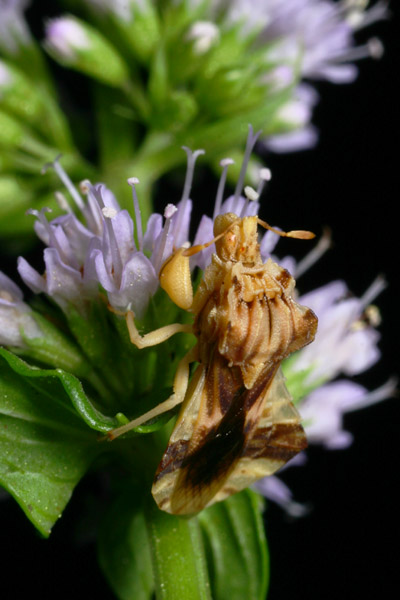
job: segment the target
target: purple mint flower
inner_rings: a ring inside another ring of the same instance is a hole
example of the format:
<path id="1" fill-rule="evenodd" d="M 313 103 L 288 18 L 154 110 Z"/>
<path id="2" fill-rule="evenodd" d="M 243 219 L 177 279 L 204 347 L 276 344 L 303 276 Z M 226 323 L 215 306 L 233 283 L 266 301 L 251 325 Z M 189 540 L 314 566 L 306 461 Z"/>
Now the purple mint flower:
<path id="1" fill-rule="evenodd" d="M 296 64 L 300 55 L 301 59 L 300 66 L 303 78 L 324 79 L 336 83 L 347 83 L 353 81 L 357 74 L 357 68 L 351 62 L 367 56 L 379 57 L 382 49 L 374 42 L 363 47 L 354 47 L 353 35 L 355 31 L 387 16 L 387 3 L 379 2 L 368 11 L 361 3 L 353 2 L 346 3 L 329 0 L 271 0 L 234 0 L 228 6 L 228 19 L 241 22 L 246 30 L 259 30 L 259 38 L 263 43 L 271 45 L 272 50 L 269 55 L 277 64 L 277 77 L 281 76 L 281 64 Z"/>
<path id="2" fill-rule="evenodd" d="M 77 218 L 70 214 L 64 219 L 56 219 L 52 222 L 48 222 L 45 216 L 46 209 L 39 211 L 31 211 L 40 221 L 39 236 L 43 239 L 47 239 L 48 248 L 44 250 L 45 273 L 41 275 L 21 256 L 18 260 L 18 270 L 21 277 L 28 287 L 36 293 L 44 292 L 55 300 L 63 310 L 67 310 L 69 304 L 73 304 L 83 312 L 86 302 L 93 298 L 96 293 L 96 283 L 88 277 L 89 270 L 85 269 L 85 261 L 81 256 L 81 246 L 87 244 L 87 234 L 85 230 L 79 245 L 77 238 L 71 235 L 72 245 L 67 231 L 78 231 L 80 226 L 71 224 Z M 69 225 L 69 230 L 64 230 L 65 225 Z"/>
<path id="3" fill-rule="evenodd" d="M 308 123 L 297 129 L 284 133 L 270 136 L 263 140 L 265 148 L 277 154 L 284 153 L 294 152 L 302 150 L 306 150 L 314 147 L 318 140 L 318 133 L 315 127 Z"/>
<path id="4" fill-rule="evenodd" d="M 148 258 L 141 252 L 137 252 L 133 237 L 134 227 L 132 219 L 126 210 L 121 210 L 113 194 L 105 186 L 100 184 L 93 186 L 87 181 L 82 183 L 81 189 L 87 198 L 85 202 L 60 165 L 57 159 L 52 165 L 65 185 L 81 215 L 84 224 L 74 215 L 67 200 L 62 194 L 58 195 L 59 202 L 68 213 L 49 222 L 45 216 L 46 209 L 40 212 L 30 211 L 38 218 L 35 228 L 37 234 L 48 247 L 44 251 L 45 273 L 43 277 L 28 264 L 24 258 L 19 257 L 18 270 L 25 283 L 36 293 L 44 292 L 54 299 L 65 312 L 71 303 L 84 313 L 89 301 L 97 297 L 99 293 L 99 283 L 107 291 L 110 304 L 118 310 L 127 310 L 132 307 L 138 315 L 142 315 L 149 298 L 157 290 L 158 282 L 154 270 Z"/>
<path id="5" fill-rule="evenodd" d="M 36 293 L 44 292 L 54 299 L 65 312 L 71 303 L 84 313 L 88 302 L 99 295 L 99 283 L 106 292 L 110 305 L 118 311 L 133 310 L 136 316 L 142 317 L 147 307 L 150 298 L 158 288 L 158 274 L 162 265 L 174 250 L 188 242 L 192 203 L 189 198 L 196 159 L 203 151 L 192 152 L 185 148 L 188 156 L 188 169 L 182 197 L 177 206 L 168 205 L 164 213 L 165 223 L 161 215 L 154 214 L 150 217 L 146 231 L 142 231 L 141 218 L 136 193 L 137 178 L 130 178 L 128 182 L 132 189 L 139 250 L 134 241 L 134 223 L 128 212 L 121 209 L 113 194 L 102 184 L 92 185 L 87 180 L 81 184 L 81 190 L 88 198 L 85 202 L 56 159 L 52 165 L 67 189 L 80 213 L 82 221 L 76 217 L 63 194 L 58 193 L 58 201 L 67 214 L 48 222 L 45 214 L 49 210 L 29 211 L 38 218 L 34 226 L 38 237 L 48 246 L 44 251 L 45 272 L 43 276 L 30 266 L 24 258 L 19 257 L 18 270 L 25 283 Z"/>
<path id="6" fill-rule="evenodd" d="M 150 298 L 157 291 L 159 272 L 166 259 L 178 248 L 188 244 L 192 203 L 190 196 L 196 160 L 205 151 L 184 149 L 187 154 L 187 171 L 181 199 L 176 205 L 168 204 L 163 215 L 155 213 L 151 215 L 143 232 L 138 200 L 136 194 L 137 178 L 133 177 L 127 180 L 132 189 L 135 223 L 127 211 L 121 209 L 114 195 L 102 184 L 93 185 L 87 181 L 81 183 L 81 192 L 86 196 L 84 200 L 56 159 L 52 165 L 65 186 L 79 213 L 79 219 L 73 212 L 66 197 L 59 192 L 56 197 L 66 214 L 49 221 L 46 216 L 47 209 L 30 212 L 36 217 L 35 230 L 38 236 L 47 246 L 44 252 L 45 271 L 43 275 L 32 268 L 24 258 L 19 258 L 18 269 L 23 281 L 36 293 L 47 293 L 65 312 L 71 304 L 84 314 L 89 302 L 99 295 L 100 285 L 106 293 L 110 305 L 118 311 L 132 310 L 138 318 L 143 316 Z M 254 134 L 250 127 L 243 164 L 234 194 L 223 202 L 224 187 L 228 168 L 233 161 L 227 158 L 222 161 L 223 170 L 217 193 L 214 216 L 226 212 L 235 212 L 238 216 L 257 215 L 259 207 L 258 198 L 266 182 L 272 177 L 268 169 L 261 169 L 258 191 L 246 186 L 243 193 L 244 179 L 252 151 L 261 132 Z M 209 243 L 213 237 L 213 219 L 204 215 L 195 237 L 195 244 Z M 192 267 L 198 265 L 205 269 L 215 249 L 213 245 L 192 257 Z M 136 246 L 134 235 L 135 229 L 137 242 Z"/>
<path id="7" fill-rule="evenodd" d="M 96 273 L 98 281 L 106 291 L 111 306 L 117 310 L 125 311 L 132 310 L 138 317 L 142 316 L 150 298 L 158 288 L 158 279 L 151 261 L 140 251 L 136 250 L 133 234 L 134 227 L 132 219 L 126 210 L 118 210 L 111 206 L 105 206 L 103 198 L 106 188 L 100 184 L 93 187 L 93 193 L 99 201 L 99 205 L 103 205 L 102 210 L 104 221 L 103 235 L 99 243 L 93 243 L 88 255 L 88 261 L 91 266 L 91 271 Z"/>
<path id="8" fill-rule="evenodd" d="M 15 347 L 26 347 L 22 334 L 28 338 L 33 338 L 40 337 L 42 333 L 33 316 L 32 311 L 28 305 L 23 302 L 23 294 L 19 287 L 10 279 L 6 275 L 0 271 L 0 344 Z"/>
<path id="9" fill-rule="evenodd" d="M 380 353 L 377 347 L 379 335 L 371 322 L 364 318 L 364 312 L 372 300 L 383 290 L 387 284 L 379 277 L 366 292 L 362 298 L 349 297 L 348 289 L 344 281 L 335 281 L 300 297 L 299 301 L 313 310 L 318 316 L 319 321 L 317 333 L 314 342 L 296 355 L 291 366 L 293 372 L 310 371 L 306 380 L 308 384 L 319 383 L 332 380 L 340 374 L 355 375 L 369 368 L 379 359 Z"/>
<path id="10" fill-rule="evenodd" d="M 45 272 L 43 276 L 36 271 L 22 256 L 18 260 L 18 271 L 24 282 L 36 293 L 43 292 L 52 297 L 63 310 L 67 310 L 70 303 L 84 313 L 88 301 L 94 298 L 98 292 L 98 283 L 95 279 L 93 270 L 88 260 L 89 250 L 95 244 L 100 242 L 100 236 L 103 230 L 103 221 L 100 208 L 91 194 L 87 183 L 81 187 L 88 197 L 86 204 L 56 159 L 51 165 L 46 165 L 45 170 L 50 166 L 54 168 L 67 189 L 86 224 L 84 225 L 74 214 L 66 198 L 59 192 L 57 196 L 58 201 L 67 214 L 48 221 L 46 217 L 47 209 L 43 209 L 39 212 L 33 210 L 29 212 L 37 218 L 34 228 L 39 238 L 48 246 L 44 251 Z M 106 197 L 106 203 L 112 205 L 117 202 L 110 192 Z"/>
<path id="11" fill-rule="evenodd" d="M 388 16 L 387 2 L 379 1 L 366 11 L 366 3 L 356 2 L 337 2 L 330 0 L 238 0 L 227 3 L 222 0 L 216 0 L 213 7 L 218 11 L 218 7 L 224 11 L 228 21 L 241 26 L 243 34 L 258 32 L 258 43 L 266 46 L 269 60 L 276 65 L 262 79 L 273 92 L 294 87 L 293 97 L 278 112 L 276 116 L 290 131 L 270 136 L 262 140 L 268 150 L 279 153 L 313 148 L 318 138 L 317 130 L 311 125 L 312 109 L 319 98 L 311 86 L 297 85 L 299 74 L 303 80 L 326 80 L 337 84 L 350 83 L 356 78 L 358 70 L 354 62 L 366 57 L 380 58 L 383 51 L 381 42 L 374 37 L 364 45 L 355 47 L 354 32 Z M 308 96 L 303 92 L 307 87 L 309 91 Z"/>
<path id="12" fill-rule="evenodd" d="M 385 384 L 372 392 L 368 392 L 364 387 L 351 381 L 344 379 L 323 385 L 312 392 L 300 403 L 299 408 L 302 417 L 309 442 L 323 445 L 329 449 L 340 449 L 348 447 L 352 443 L 353 435 L 343 429 L 343 417 L 346 413 L 369 406 L 393 395 L 397 384 L 394 380 L 390 380 Z"/>
<path id="13" fill-rule="evenodd" d="M 277 113 L 276 118 L 284 123 L 286 127 L 290 127 L 291 130 L 281 134 L 269 136 L 263 140 L 265 147 L 270 150 L 277 153 L 290 152 L 314 147 L 318 139 L 318 135 L 314 126 L 310 124 L 313 110 L 319 99 L 318 93 L 309 85 L 302 83 L 295 88 L 292 98 L 279 109 Z"/>
<path id="14" fill-rule="evenodd" d="M 308 513 L 309 509 L 306 505 L 296 502 L 293 498 L 293 494 L 289 487 L 276 475 L 272 475 L 258 480 L 254 485 L 255 489 L 269 500 L 282 507 L 289 516 L 296 517 L 301 517 Z M 302 452 L 288 462 L 280 471 L 280 473 L 293 466 L 303 466 L 307 461 L 306 453 Z"/>

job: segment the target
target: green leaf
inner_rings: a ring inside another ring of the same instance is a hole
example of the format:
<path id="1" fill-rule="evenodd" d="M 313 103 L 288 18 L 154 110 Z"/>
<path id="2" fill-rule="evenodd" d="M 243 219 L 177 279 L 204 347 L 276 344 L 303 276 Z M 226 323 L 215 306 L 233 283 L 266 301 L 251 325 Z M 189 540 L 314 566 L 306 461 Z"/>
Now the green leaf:
<path id="1" fill-rule="evenodd" d="M 145 509 L 146 524 L 149 536 L 157 600 L 210 600 L 211 596 L 201 534 L 197 518 L 188 519 L 168 514 L 158 509 L 153 500 L 148 499 Z"/>
<path id="2" fill-rule="evenodd" d="M 223 502 L 217 503 L 200 513 L 198 517 L 204 536 L 212 590 L 212 596 L 214 600 L 264 600 L 267 592 L 269 570 L 267 545 L 261 515 L 260 498 L 248 489 L 232 496 Z"/>
<path id="3" fill-rule="evenodd" d="M 17 374 L 30 379 L 29 384 L 36 389 L 40 389 L 45 396 L 49 396 L 53 392 L 52 402 L 56 405 L 61 406 L 73 414 L 79 423 L 78 415 L 91 428 L 101 432 L 106 432 L 120 424 L 120 420 L 105 415 L 95 407 L 86 395 L 81 383 L 75 376 L 60 369 L 41 369 L 30 365 L 7 350 L 0 348 L 0 355 L 7 361 L 9 365 Z M 47 404 L 47 409 L 51 410 L 51 404 Z"/>
<path id="4" fill-rule="evenodd" d="M 113 502 L 103 520 L 99 534 L 98 543 L 99 562 L 113 590 L 118 598 L 122 600 L 151 600 L 154 591 L 153 574 L 148 536 L 145 520 L 142 508 L 142 495 L 138 489 L 133 487 L 126 490 Z"/>
<path id="5" fill-rule="evenodd" d="M 98 442 L 97 435 L 87 427 L 76 412 L 66 389 L 72 380 L 62 380 L 62 372 L 58 378 L 52 370 L 48 376 L 45 371 L 31 367 L 4 349 L 0 349 L 0 482 L 15 498 L 30 520 L 44 536 L 48 536 L 52 527 L 61 514 L 69 500 L 75 487 L 89 467 L 93 460 L 105 447 Z M 77 386 L 68 392 L 77 393 Z"/>

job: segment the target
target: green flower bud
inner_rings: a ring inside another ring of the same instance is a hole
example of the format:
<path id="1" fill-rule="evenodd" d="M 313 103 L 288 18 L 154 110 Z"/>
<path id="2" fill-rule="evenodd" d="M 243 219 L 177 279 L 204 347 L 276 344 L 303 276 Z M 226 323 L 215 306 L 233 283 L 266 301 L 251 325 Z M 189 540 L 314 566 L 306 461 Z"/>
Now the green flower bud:
<path id="1" fill-rule="evenodd" d="M 43 106 L 39 95 L 36 89 L 24 74 L 10 64 L 0 60 L 0 105 L 8 111 L 29 122 L 36 122 L 43 119 Z"/>
<path id="2" fill-rule="evenodd" d="M 60 63 L 85 73 L 111 86 L 122 86 L 129 78 L 129 70 L 115 48 L 95 29 L 84 22 L 72 16 L 66 16 L 48 21 L 46 29 L 46 37 L 44 45 L 51 56 Z"/>
<path id="3" fill-rule="evenodd" d="M 128 52 L 133 52 L 140 62 L 147 63 L 160 39 L 160 24 L 158 14 L 153 2 L 146 0 L 142 0 L 138 2 L 134 0 L 109 2 L 108 0 L 96 0 L 96 3 L 90 3 L 91 12 L 101 28 L 106 32 L 108 39 L 115 41 L 115 45 L 119 47 L 121 43 Z"/>
<path id="4" fill-rule="evenodd" d="M 17 211 L 21 211 L 25 206 L 25 209 L 29 207 L 30 195 L 22 190 L 16 178 L 8 175 L 2 175 L 0 178 L 0 232 L 1 230 L 1 221 L 5 218 L 7 218 L 9 214 Z"/>
<path id="5" fill-rule="evenodd" d="M 25 132 L 23 126 L 16 120 L 10 116 L 6 113 L 0 110 L 0 146 L 11 147 L 18 147 L 21 143 L 24 137 Z"/>

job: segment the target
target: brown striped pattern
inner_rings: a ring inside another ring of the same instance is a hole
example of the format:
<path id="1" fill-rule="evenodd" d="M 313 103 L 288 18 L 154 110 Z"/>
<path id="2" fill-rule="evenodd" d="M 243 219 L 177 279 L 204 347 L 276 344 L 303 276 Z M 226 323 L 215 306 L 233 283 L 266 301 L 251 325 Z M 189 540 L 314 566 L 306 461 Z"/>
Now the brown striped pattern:
<path id="1" fill-rule="evenodd" d="M 193 330 L 198 339 L 199 368 L 196 385 L 190 386 L 170 441 L 156 473 L 153 494 L 160 507 L 175 514 L 190 514 L 251 484 L 255 479 L 272 473 L 308 445 L 296 410 L 293 406 L 279 367 L 285 357 L 312 341 L 318 321 L 311 310 L 296 303 L 291 296 L 295 283 L 289 272 L 270 260 L 262 264 L 257 239 L 257 216 L 240 219 L 217 244 L 218 256 L 214 255 L 195 296 L 192 308 L 195 315 Z M 237 220 L 237 216 L 228 214 L 218 221 L 217 229 Z"/>

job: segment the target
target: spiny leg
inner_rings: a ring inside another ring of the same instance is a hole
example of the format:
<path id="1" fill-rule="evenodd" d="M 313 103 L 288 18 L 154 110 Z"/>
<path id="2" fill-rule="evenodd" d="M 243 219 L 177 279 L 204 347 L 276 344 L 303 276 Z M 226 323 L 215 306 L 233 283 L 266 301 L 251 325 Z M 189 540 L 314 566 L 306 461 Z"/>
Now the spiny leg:
<path id="1" fill-rule="evenodd" d="M 107 432 L 107 438 L 111 441 L 161 414 L 167 412 L 179 404 L 183 402 L 188 385 L 189 377 L 189 365 L 197 359 L 197 345 L 182 358 L 178 366 L 174 379 L 173 388 L 174 392 L 168 399 L 139 417 L 122 426 Z"/>

